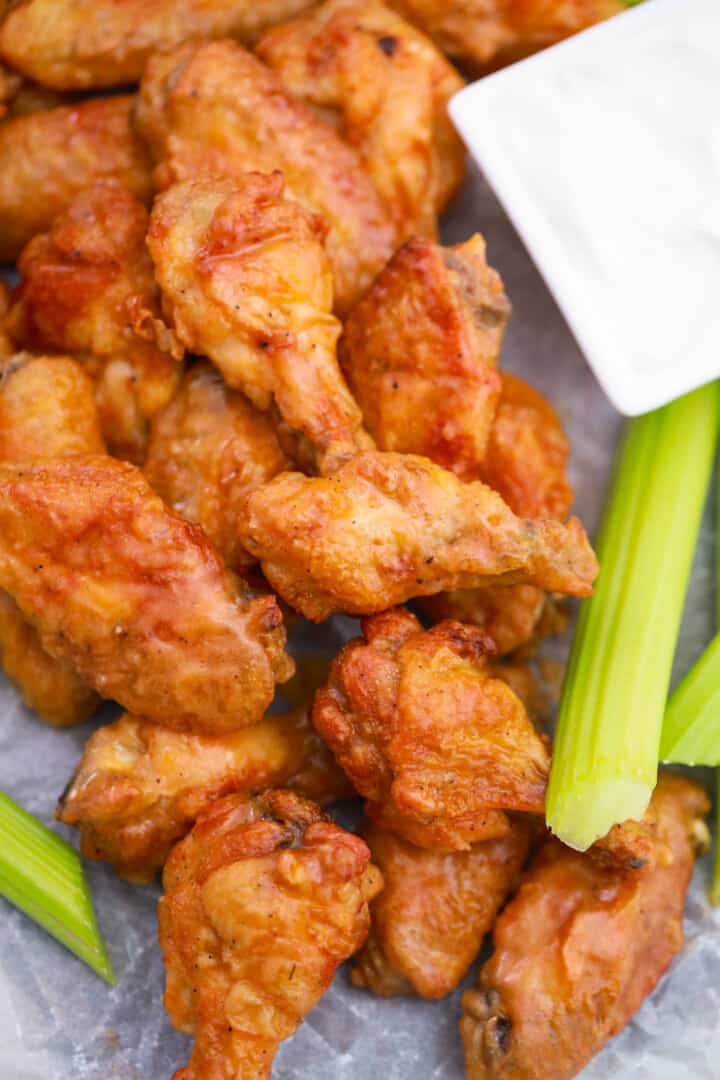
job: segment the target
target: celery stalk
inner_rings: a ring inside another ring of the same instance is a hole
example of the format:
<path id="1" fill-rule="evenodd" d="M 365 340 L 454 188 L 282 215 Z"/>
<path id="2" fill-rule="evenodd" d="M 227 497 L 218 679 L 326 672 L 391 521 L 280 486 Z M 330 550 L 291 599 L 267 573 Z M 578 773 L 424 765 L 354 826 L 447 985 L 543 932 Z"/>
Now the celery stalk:
<path id="1" fill-rule="evenodd" d="M 613 485 L 597 545 L 601 571 L 593 597 L 582 605 L 560 705 L 547 800 L 547 825 L 568 845 L 584 851 L 616 823 L 643 815 L 656 781 L 660 735 L 672 663 L 692 559 L 711 471 L 720 415 L 718 384 L 710 384 L 656 411 L 629 421 L 620 452 Z"/>
<path id="2" fill-rule="evenodd" d="M 88 887 L 79 855 L 66 841 L 20 807 L 0 791 L 0 893 L 43 927 L 109 983 L 115 982 L 104 943 L 99 933 Z"/>
<path id="3" fill-rule="evenodd" d="M 682 680 L 669 699 L 663 724 L 660 752 L 660 757 L 664 762 L 715 766 L 720 765 L 720 633 L 712 641 L 700 658 Z"/>

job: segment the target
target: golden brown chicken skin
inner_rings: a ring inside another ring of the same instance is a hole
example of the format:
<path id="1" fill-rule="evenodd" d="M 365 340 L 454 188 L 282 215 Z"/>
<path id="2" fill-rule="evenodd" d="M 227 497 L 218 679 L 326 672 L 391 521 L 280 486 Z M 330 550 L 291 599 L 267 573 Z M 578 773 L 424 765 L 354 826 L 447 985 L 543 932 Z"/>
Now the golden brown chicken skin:
<path id="1" fill-rule="evenodd" d="M 465 243 L 447 249 L 423 239 L 412 239 L 398 250 L 346 322 L 341 347 L 341 362 L 351 388 L 363 412 L 365 422 L 379 449 L 424 455 L 466 480 L 479 480 L 502 385 L 496 367 L 510 308 L 499 274 L 487 265 L 484 239 L 478 234 Z"/>
<path id="2" fill-rule="evenodd" d="M 47 88 L 26 79 L 18 72 L 0 62 L 0 119 L 27 115 L 34 112 L 72 103 L 75 95 L 61 93 Z"/>
<path id="3" fill-rule="evenodd" d="M 9 14 L 0 32 L 0 54 L 18 70 L 47 87 L 81 90 L 126 85 L 139 80 L 151 54 L 178 46 L 188 40 L 229 36 L 251 42 L 269 26 L 295 15 L 308 6 L 309 0 L 201 0 L 89 0 L 28 0 Z"/>
<path id="4" fill-rule="evenodd" d="M 336 308 L 344 314 L 363 293 L 391 254 L 396 238 L 388 213 L 355 151 L 331 127 L 316 116 L 311 109 L 288 93 L 272 71 L 239 45 L 227 41 L 185 46 L 171 53 L 155 55 L 148 64 L 142 83 L 136 121 L 158 164 L 156 171 L 157 184 L 163 188 L 178 180 L 216 175 L 239 179 L 252 170 L 265 173 L 281 170 L 289 197 L 324 217 L 328 225 L 327 249 L 334 277 Z"/>
<path id="5" fill-rule="evenodd" d="M 182 374 L 176 359 L 183 351 L 160 318 L 160 299 L 145 241 L 148 219 L 147 210 L 132 195 L 114 185 L 102 183 L 83 191 L 54 222 L 49 232 L 34 237 L 21 254 L 17 265 L 23 279 L 14 296 L 6 327 L 14 341 L 24 348 L 68 350 L 83 360 L 96 378 L 98 409 L 107 444 L 113 453 L 138 463 L 143 460 L 149 419 L 171 399 Z"/>
<path id="6" fill-rule="evenodd" d="M 59 805 L 56 817 L 64 823 L 79 826 L 83 855 L 110 862 L 120 875 L 134 882 L 149 882 L 163 865 L 172 847 L 187 834 L 201 811 L 216 799 L 234 792 L 248 796 L 275 786 L 289 787 L 321 804 L 349 796 L 349 784 L 309 722 L 307 707 L 287 714 L 269 716 L 246 730 L 215 737 L 177 732 L 129 714 L 99 729 L 88 741 L 78 768 Z"/>
<path id="7" fill-rule="evenodd" d="M 152 190 L 150 163 L 144 146 L 131 130 L 129 116 L 134 98 L 128 95 L 85 101 L 74 105 L 35 111 L 0 124 L 0 262 L 15 259 L 26 243 L 35 235 L 47 229 L 58 215 L 64 212 L 80 192 L 98 180 L 110 180 L 125 188 L 142 201 L 149 200 Z"/>
<path id="8" fill-rule="evenodd" d="M 481 73 L 514 61 L 546 47 L 623 10 L 626 6 L 619 0 L 389 0 L 390 5 L 434 39 L 439 48 L 474 73 Z"/>
<path id="9" fill-rule="evenodd" d="M 368 816 L 419 846 L 444 851 L 467 850 L 473 843 L 507 834 L 510 825 L 504 810 L 542 813 L 550 759 L 548 741 L 536 733 L 520 700 L 503 680 L 493 677 L 488 670 L 484 639 L 477 629 L 448 621 L 426 632 L 411 613 L 398 609 L 363 620 L 363 637 L 347 643 L 333 662 L 327 686 L 316 693 L 312 720 L 358 792 L 368 800 Z"/>
<path id="10" fill-rule="evenodd" d="M 252 565 L 253 561 L 239 543 L 236 524 L 243 511 L 245 497 L 250 490 L 267 481 L 288 466 L 288 460 L 280 447 L 273 426 L 267 416 L 255 409 L 244 396 L 228 388 L 217 371 L 206 363 L 198 363 L 186 373 L 176 394 L 167 406 L 152 418 L 144 472 L 151 486 L 165 501 L 186 519 L 200 524 L 230 567 L 240 572 Z"/>
<path id="11" fill-rule="evenodd" d="M 282 175 L 253 173 L 236 179 L 213 178 L 176 184 L 157 198 L 151 217 L 148 242 L 163 296 L 164 309 L 171 318 L 178 336 L 190 351 L 207 356 L 217 365 L 228 385 L 243 391 L 260 410 L 276 409 L 284 427 L 308 449 L 307 457 L 323 471 L 331 471 L 371 441 L 363 433 L 361 415 L 345 384 L 335 354 L 341 323 L 331 314 L 333 298 L 332 274 L 323 243 L 327 229 L 318 215 L 283 197 Z"/>
<path id="12" fill-rule="evenodd" d="M 67 357 L 31 357 L 26 354 L 6 359 L 0 369 L 0 461 L 21 463 L 73 454 L 102 453 L 104 448 L 95 405 L 92 382 L 79 364 Z M 37 629 L 27 621 L 11 597 L 0 591 L 0 650 L 4 672 L 21 694 L 24 703 L 48 723 L 57 727 L 66 727 L 85 721 L 99 705 L 99 696 L 77 673 L 70 661 L 50 656 L 43 647 Z"/>
<path id="13" fill-rule="evenodd" d="M 513 511 L 523 517 L 565 520 L 575 495 L 567 477 L 569 443 L 558 415 L 544 396 L 517 376 L 501 373 L 502 391 L 490 430 L 486 451 L 480 473 L 485 482 L 500 494 Z M 564 626 L 563 613 L 555 601 L 540 589 L 526 585 L 454 591 L 428 598 L 422 602 L 423 610 L 433 619 L 453 618 L 479 626 L 492 638 L 499 653 L 505 654 L 537 641 Z"/>
<path id="14" fill-rule="evenodd" d="M 365 842 L 330 822 L 315 805 L 286 791 L 274 791 L 252 801 L 235 795 L 220 801 L 202 815 L 191 833 L 173 851 L 164 869 L 164 894 L 159 904 L 160 937 L 167 973 L 165 1004 L 175 1027 L 196 1037 L 190 1062 L 175 1074 L 174 1080 L 267 1080 L 280 1042 L 290 1036 L 329 986 L 338 965 L 363 945 L 369 926 L 368 903 L 382 886 Z"/>
<path id="15" fill-rule="evenodd" d="M 438 216 L 463 181 L 465 150 L 447 114 L 447 100 L 465 84 L 461 77 L 437 50 L 432 42 L 378 0 L 328 0 L 306 15 L 274 28 L 259 41 L 255 53 L 279 75 L 286 88 L 333 120 L 344 138 L 355 147 L 393 219 L 399 240 L 416 235 L 436 237 Z"/>
<path id="16" fill-rule="evenodd" d="M 613 868 L 550 839 L 534 860 L 518 892 L 499 918 L 494 931 L 495 953 L 482 969 L 479 988 L 464 994 L 461 1026 L 468 1080 L 571 1080 L 612 1035 L 620 1031 L 652 990 L 683 943 L 682 914 L 699 838 L 708 833 L 703 819 L 710 805 L 703 790 L 682 777 L 667 775 L 661 778 L 651 803 L 657 816 L 656 859 L 643 869 Z"/>
<path id="17" fill-rule="evenodd" d="M 364 833 L 373 861 L 383 874 L 384 890 L 371 904 L 371 929 L 366 944 L 357 957 L 352 970 L 353 983 L 383 997 L 412 993 L 428 999 L 439 999 L 454 989 L 470 968 L 497 913 L 516 884 L 528 851 L 530 831 L 527 823 L 517 819 L 504 837 L 476 845 L 467 851 L 444 853 L 420 849 L 386 830 L 373 825 Z"/>
<path id="18" fill-rule="evenodd" d="M 530 583 L 549 590 L 576 595 L 589 595 L 598 565 L 580 523 L 574 518 L 567 523 L 517 519 L 497 494 L 480 482 L 464 484 L 452 473 L 419 456 L 364 451 L 331 477 L 313 478 L 286 472 L 248 495 L 245 520 L 239 522 L 240 541 L 258 559 L 267 578 L 284 600 L 311 620 L 320 622 L 334 612 L 365 614 L 379 612 L 412 598 L 455 588 L 469 588 L 500 581 Z"/>
<path id="19" fill-rule="evenodd" d="M 273 697 L 275 685 L 292 675 L 292 663 L 283 650 L 285 637 L 280 610 L 272 596 L 253 597 L 226 570 L 214 548 L 197 526 L 184 521 L 160 501 L 136 468 L 108 457 L 72 457 L 30 466 L 0 465 L 0 584 L 39 630 L 42 645 L 51 655 L 69 661 L 102 696 L 115 699 L 127 709 L 174 728 L 214 734 L 238 729 L 259 721 Z"/>

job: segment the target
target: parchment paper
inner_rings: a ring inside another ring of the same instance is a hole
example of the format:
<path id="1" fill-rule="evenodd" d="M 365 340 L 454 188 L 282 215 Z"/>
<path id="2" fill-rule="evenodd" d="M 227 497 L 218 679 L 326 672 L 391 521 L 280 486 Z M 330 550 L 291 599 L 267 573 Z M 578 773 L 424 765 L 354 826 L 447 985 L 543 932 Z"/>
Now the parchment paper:
<path id="1" fill-rule="evenodd" d="M 93 864 L 88 870 L 101 926 L 119 982 L 112 990 L 16 910 L 0 899 L 0 1080 L 166 1080 L 188 1058 L 189 1039 L 172 1031 L 162 1008 L 163 967 L 156 939 L 157 888 L 134 888 L 119 881 L 107 867 Z M 455 242 L 479 228 L 488 240 L 490 260 L 502 273 L 514 310 L 503 353 L 503 366 L 528 378 L 555 402 L 572 436 L 572 478 L 577 490 L 577 510 L 591 530 L 602 503 L 620 420 L 603 397 L 526 252 L 484 182 L 474 174 L 446 223 L 445 240 Z M 277 1080 L 461 1080 L 463 1071 L 457 1026 L 460 990 L 437 1005 L 409 999 L 382 1001 L 349 986 L 346 971 L 340 971 L 332 988 L 299 1031 L 280 1051 L 272 1077 Z M 707 858 L 697 871 L 687 907 L 687 947 L 633 1022 L 584 1070 L 584 1080 L 716 1080 L 720 1077 L 720 916 L 708 907 L 704 890 L 710 873 Z M 0 787 L 49 823 L 56 800 L 75 764 L 92 724 L 65 734 L 49 730 L 24 709 L 8 685 L 0 681 Z M 708 513 L 698 554 L 679 647 L 676 677 L 698 656 L 712 632 L 713 570 L 712 517 Z M 354 629 L 352 620 L 341 620 L 322 640 L 332 649 Z M 315 632 L 298 643 L 312 652 L 318 639 Z M 554 647 L 563 656 L 568 641 Z"/>

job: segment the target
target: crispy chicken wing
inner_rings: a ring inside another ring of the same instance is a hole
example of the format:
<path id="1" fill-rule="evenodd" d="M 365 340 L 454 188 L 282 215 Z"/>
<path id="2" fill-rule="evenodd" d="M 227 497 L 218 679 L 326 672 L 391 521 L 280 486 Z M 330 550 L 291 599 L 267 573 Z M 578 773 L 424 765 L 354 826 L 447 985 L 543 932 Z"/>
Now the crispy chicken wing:
<path id="1" fill-rule="evenodd" d="M 60 93 L 39 85 L 26 79 L 15 70 L 0 62 L 0 119 L 27 115 L 38 110 L 44 110 L 71 103 L 74 99 L 73 95 Z"/>
<path id="2" fill-rule="evenodd" d="M 257 723 L 272 700 L 275 682 L 289 678 L 293 667 L 283 648 L 285 636 L 280 610 L 272 596 L 252 597 L 228 573 L 202 531 L 164 506 L 135 467 L 107 457 L 73 457 L 31 466 L 0 465 L 0 584 L 39 630 L 42 646 L 55 657 L 69 661 L 97 691 L 137 713 L 177 729 L 217 734 Z"/>
<path id="3" fill-rule="evenodd" d="M 368 801 L 368 816 L 419 846 L 449 851 L 467 849 L 474 843 L 508 833 L 507 809 L 542 813 L 550 759 L 548 740 L 536 733 L 521 702 L 506 683 L 488 672 L 483 635 L 476 629 L 447 621 L 426 632 L 411 613 L 400 608 L 362 621 L 364 638 L 348 642 L 333 662 L 327 687 L 317 691 L 312 720 L 356 788 Z"/>
<path id="4" fill-rule="evenodd" d="M 389 0 L 390 5 L 432 37 L 443 51 L 476 73 L 507 64 L 563 39 L 625 9 L 622 0 Z"/>
<path id="5" fill-rule="evenodd" d="M 501 495 L 513 512 L 523 517 L 564 520 L 569 511 L 574 494 L 567 477 L 569 443 L 556 412 L 545 398 L 520 378 L 502 372 L 502 389 L 499 404 L 491 426 L 481 473 L 482 478 Z M 422 609 L 433 619 L 453 618 L 478 625 L 492 638 L 499 652 L 505 654 L 563 628 L 565 619 L 556 601 L 538 588 L 526 585 L 453 591 L 422 600 Z"/>
<path id="6" fill-rule="evenodd" d="M 243 512 L 245 497 L 250 490 L 267 481 L 288 466 L 288 460 L 280 447 L 271 422 L 241 395 L 225 386 L 219 373 L 206 363 L 199 363 L 186 373 L 175 397 L 152 419 L 144 472 L 153 489 L 184 518 L 200 524 L 230 567 L 242 572 L 254 562 L 239 544 L 236 522 Z"/>
<path id="7" fill-rule="evenodd" d="M 433 238 L 437 231 L 437 217 L 463 181 L 465 150 L 447 114 L 447 100 L 464 85 L 462 78 L 436 49 L 433 43 L 379 0 L 327 0 L 308 14 L 273 29 L 259 41 L 256 52 L 277 73 L 288 89 L 332 119 L 346 140 L 356 147 L 396 226 L 399 240 L 419 234 Z"/>
<path id="8" fill-rule="evenodd" d="M 124 85 L 139 81 L 149 57 L 156 51 L 169 49 L 191 39 L 235 36 L 245 41 L 252 41 L 266 28 L 298 13 L 308 6 L 309 0 L 193 0 L 80 0 L 28 0 L 10 14 L 0 31 L 0 54 L 16 68 L 44 85 L 61 89 L 84 89 Z"/>
<path id="9" fill-rule="evenodd" d="M 340 324 L 332 312 L 332 275 L 323 243 L 326 225 L 316 214 L 283 197 L 283 177 L 276 175 L 250 174 L 234 179 L 217 178 L 176 184 L 158 197 L 152 213 L 148 242 L 163 295 L 164 309 L 173 321 L 178 336 L 190 351 L 206 355 L 217 365 L 229 385 L 243 391 L 259 409 L 275 408 L 289 430 L 311 449 L 308 456 L 324 471 L 331 471 L 370 442 L 361 430 L 362 417 L 344 382 L 335 353 Z"/>
<path id="10" fill-rule="evenodd" d="M 143 145 L 130 129 L 129 114 L 135 98 L 129 96 L 116 96 L 111 98 L 90 100 L 73 105 L 36 111 L 0 124 L 0 261 L 12 261 L 35 234 L 47 229 L 58 215 L 63 213 L 80 192 L 97 180 L 111 180 L 124 187 L 139 199 L 148 200 L 152 191 L 150 163 Z"/>
<path id="11" fill-rule="evenodd" d="M 67 357 L 32 357 L 20 355 L 5 362 L 0 369 L 0 462 L 21 463 L 73 454 L 102 453 L 104 449 L 94 399 L 92 381 L 76 362 Z M 99 696 L 76 672 L 72 664 L 65 659 L 52 657 L 42 646 L 38 632 L 25 618 L 13 600 L 5 592 L 0 592 L 0 651 L 5 674 L 18 689 L 26 705 L 52 726 L 64 727 L 85 721 L 99 705 Z"/>
<path id="12" fill-rule="evenodd" d="M 129 714 L 98 730 L 87 743 L 80 765 L 58 807 L 58 820 L 80 827 L 82 851 L 87 857 L 108 860 L 122 877 L 139 882 L 150 881 L 163 865 L 174 844 L 188 833 L 201 810 L 220 797 L 235 792 L 246 796 L 281 784 L 322 804 L 349 795 L 349 785 L 309 721 L 307 707 L 286 714 L 269 716 L 247 730 L 214 737 L 177 732 Z"/>
<path id="13" fill-rule="evenodd" d="M 530 829 L 525 821 L 515 820 L 505 837 L 475 845 L 468 851 L 444 853 L 420 849 L 388 831 L 372 825 L 364 834 L 373 860 L 383 874 L 384 890 L 371 904 L 371 929 L 365 946 L 358 955 L 352 971 L 352 982 L 381 996 L 414 993 L 429 999 L 439 999 L 454 989 L 467 972 L 499 910 L 515 885 L 528 852 Z"/>
<path id="14" fill-rule="evenodd" d="M 479 480 L 501 388 L 500 376 L 495 369 L 510 309 L 500 277 L 486 262 L 484 241 L 478 233 L 465 243 L 447 249 L 423 239 L 412 239 L 398 250 L 347 320 L 341 346 L 341 362 L 351 388 L 363 412 L 365 422 L 379 449 L 424 455 L 456 473 L 463 480 Z"/>
<path id="15" fill-rule="evenodd" d="M 464 994 L 461 1028 L 465 1048 L 467 1075 L 471 1080 L 570 1080 L 603 1045 L 624 1026 L 652 990 L 683 942 L 682 913 L 698 839 L 708 832 L 702 819 L 710 806 L 703 790 L 682 777 L 662 776 L 652 800 L 657 819 L 656 859 L 643 869 L 612 868 L 549 839 L 533 862 L 516 896 L 500 917 L 494 931 L 495 953 L 481 971 L 479 989 Z"/>
<path id="16" fill-rule="evenodd" d="M 415 597 L 455 588 L 470 588 L 482 584 L 527 582 L 546 589 L 576 595 L 589 595 L 598 565 L 580 523 L 572 518 L 568 524 L 516 518 L 498 495 L 480 482 L 463 484 L 455 475 L 421 457 L 379 452 L 362 452 L 330 478 L 310 478 L 297 473 L 285 473 L 248 495 L 246 519 L 239 522 L 240 541 L 261 563 L 264 574 L 283 598 L 308 618 L 319 622 L 334 612 L 368 615 Z"/>
<path id="17" fill-rule="evenodd" d="M 343 313 L 360 297 L 390 255 L 395 238 L 389 215 L 354 149 L 308 107 L 285 91 L 278 77 L 243 47 L 227 41 L 185 46 L 173 52 L 154 56 L 145 70 L 136 120 L 159 165 L 155 174 L 161 188 L 179 180 L 217 174 L 240 179 L 253 170 L 265 173 L 282 170 L 289 196 L 324 217 L 328 223 L 327 249 L 334 276 L 336 307 Z"/>
<path id="18" fill-rule="evenodd" d="M 7 322 L 9 334 L 20 346 L 39 349 L 52 348 L 75 353 L 96 377 L 98 407 L 105 437 L 111 452 L 139 463 L 144 457 L 148 420 L 171 399 L 182 373 L 176 359 L 183 351 L 160 318 L 159 295 L 145 241 L 148 219 L 146 210 L 131 194 L 113 184 L 102 183 L 83 191 L 53 224 L 49 232 L 33 238 L 22 253 L 17 264 L 23 279 L 15 294 Z"/>
<path id="19" fill-rule="evenodd" d="M 232 795 L 205 811 L 191 833 L 173 850 L 164 872 L 164 895 L 159 904 L 160 938 L 167 970 L 166 1006 L 174 1026 L 195 1036 L 195 1045 L 188 1065 L 175 1074 L 174 1080 L 267 1080 L 280 1042 L 289 1037 L 327 989 L 339 964 L 363 945 L 369 926 L 368 904 L 382 885 L 365 843 L 329 821 L 315 805 L 283 790 L 252 800 Z"/>

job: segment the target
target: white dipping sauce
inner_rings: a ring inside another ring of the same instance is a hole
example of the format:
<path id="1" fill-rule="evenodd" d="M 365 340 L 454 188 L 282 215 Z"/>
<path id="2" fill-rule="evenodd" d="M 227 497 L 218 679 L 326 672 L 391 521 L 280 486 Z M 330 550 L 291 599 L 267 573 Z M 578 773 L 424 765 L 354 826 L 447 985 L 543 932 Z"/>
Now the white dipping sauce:
<path id="1" fill-rule="evenodd" d="M 645 0 L 645 3 L 532 58 L 477 82 L 456 96 L 450 107 L 453 119 L 507 209 L 609 397 L 620 410 L 632 415 L 656 407 L 720 374 L 720 0 Z M 489 253 L 502 270 L 502 252 Z M 538 364 L 552 365 L 552 357 L 538 357 Z"/>

